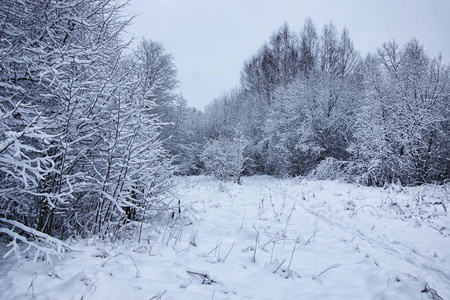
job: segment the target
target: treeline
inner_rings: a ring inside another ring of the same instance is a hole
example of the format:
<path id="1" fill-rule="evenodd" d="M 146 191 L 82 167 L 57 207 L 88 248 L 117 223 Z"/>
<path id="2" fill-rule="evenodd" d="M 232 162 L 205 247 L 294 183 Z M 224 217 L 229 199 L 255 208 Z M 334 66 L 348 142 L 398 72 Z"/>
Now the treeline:
<path id="1" fill-rule="evenodd" d="M 308 17 L 298 35 L 285 24 L 272 34 L 269 39 L 242 67 L 240 87 L 226 93 L 207 106 L 201 119 L 202 127 L 195 123 L 189 129 L 192 136 L 189 140 L 198 152 L 181 153 L 187 163 L 183 169 L 186 173 L 195 173 L 193 166 L 197 166 L 199 172 L 216 173 L 207 166 L 213 164 L 226 170 L 229 176 L 237 178 L 236 169 L 246 174 L 273 174 L 279 176 L 313 176 L 317 178 L 340 178 L 369 185 L 381 186 L 392 182 L 411 185 L 429 182 L 442 182 L 450 178 L 449 100 L 450 92 L 449 66 L 443 63 L 441 57 L 430 58 L 420 43 L 414 38 L 401 47 L 394 41 L 386 42 L 374 52 L 362 57 L 354 47 L 348 30 L 344 28 L 340 34 L 332 23 L 324 25 L 320 32 Z M 228 150 L 234 146 L 239 150 L 232 153 Z M 243 140 L 246 140 L 245 149 L 241 151 Z M 214 149 L 216 156 L 207 155 Z M 230 157 L 235 153 L 234 164 Z M 237 166 L 241 161 L 244 166 Z"/>

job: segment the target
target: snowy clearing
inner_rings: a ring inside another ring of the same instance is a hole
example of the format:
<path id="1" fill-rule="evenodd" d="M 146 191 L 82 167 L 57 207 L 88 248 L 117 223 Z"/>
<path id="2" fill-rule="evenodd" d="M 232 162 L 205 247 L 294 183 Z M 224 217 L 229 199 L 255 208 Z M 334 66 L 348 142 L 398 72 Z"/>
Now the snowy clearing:
<path id="1" fill-rule="evenodd" d="M 177 178 L 176 193 L 182 205 L 182 212 L 176 221 L 161 221 L 158 227 L 146 226 L 138 243 L 139 224 L 129 226 L 128 237 L 111 243 L 106 243 L 94 238 L 78 241 L 69 241 L 78 252 L 70 252 L 61 260 L 54 259 L 52 268 L 46 262 L 23 258 L 18 263 L 9 258 L 0 264 L 0 299 L 281 299 L 450 299 L 450 219 L 446 211 L 449 204 L 449 193 L 444 187 L 428 186 L 409 188 L 392 187 L 384 189 L 330 181 L 309 181 L 297 179 L 276 179 L 266 176 L 243 178 L 243 184 L 223 183 L 204 176 Z"/>

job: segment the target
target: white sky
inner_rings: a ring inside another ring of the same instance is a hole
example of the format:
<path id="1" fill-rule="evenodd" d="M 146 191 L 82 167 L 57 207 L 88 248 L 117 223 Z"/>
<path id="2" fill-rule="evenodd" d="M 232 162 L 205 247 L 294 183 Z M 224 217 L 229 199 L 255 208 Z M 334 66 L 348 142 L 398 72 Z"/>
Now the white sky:
<path id="1" fill-rule="evenodd" d="M 429 55 L 434 57 L 441 51 L 445 62 L 450 62 L 450 1 L 445 0 L 276 0 L 131 0 L 127 11 L 140 14 L 127 30 L 130 36 L 147 38 L 164 44 L 166 51 L 173 54 L 180 81 L 179 90 L 187 100 L 189 105 L 201 109 L 221 94 L 239 85 L 240 72 L 244 61 L 256 52 L 275 30 L 286 22 L 290 25 L 291 30 L 297 33 L 301 30 L 306 17 L 310 16 L 320 33 L 324 24 L 332 21 L 339 32 L 346 26 L 357 50 L 363 55 L 376 50 L 382 43 L 395 39 L 401 46 L 414 36 L 424 45 Z"/>

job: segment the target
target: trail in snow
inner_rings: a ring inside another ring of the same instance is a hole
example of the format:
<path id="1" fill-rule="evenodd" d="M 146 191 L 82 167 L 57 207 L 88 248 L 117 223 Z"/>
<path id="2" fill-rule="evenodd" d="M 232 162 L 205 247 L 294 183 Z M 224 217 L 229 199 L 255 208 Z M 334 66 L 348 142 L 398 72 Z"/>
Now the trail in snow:
<path id="1" fill-rule="evenodd" d="M 350 214 L 351 219 L 346 219 L 347 223 L 338 219 L 339 214 L 322 217 L 318 216 L 318 211 L 324 211 L 317 208 L 314 209 L 307 206 L 304 202 L 300 201 L 299 205 L 305 213 L 319 217 L 322 223 L 325 222 L 330 229 L 343 236 L 353 236 L 352 241 L 360 251 L 365 251 L 379 263 L 383 262 L 391 267 L 395 265 L 400 268 L 405 268 L 405 264 L 410 273 L 419 276 L 437 277 L 437 281 L 450 282 L 450 264 L 437 265 L 435 258 L 429 254 L 425 254 L 414 245 L 408 245 L 403 239 L 412 237 L 409 235 L 393 237 L 388 235 L 390 230 L 395 231 L 397 227 L 400 228 L 404 225 L 400 223 L 408 222 L 401 219 L 391 220 L 391 223 L 396 223 L 397 226 L 391 224 L 390 229 L 379 234 L 379 228 L 387 228 L 385 215 L 374 214 L 372 210 L 368 209 L 368 213 L 374 218 L 371 222 L 373 227 L 367 225 L 368 218 L 363 218 L 362 223 L 357 223 L 361 218 L 357 215 Z M 416 243 L 425 244 L 426 237 L 422 235 L 423 240 L 421 240 L 421 232 L 416 231 Z M 434 235 L 428 228 L 426 233 Z M 377 209 L 370 205 L 367 207 Z M 360 211 L 360 215 L 365 212 Z"/>

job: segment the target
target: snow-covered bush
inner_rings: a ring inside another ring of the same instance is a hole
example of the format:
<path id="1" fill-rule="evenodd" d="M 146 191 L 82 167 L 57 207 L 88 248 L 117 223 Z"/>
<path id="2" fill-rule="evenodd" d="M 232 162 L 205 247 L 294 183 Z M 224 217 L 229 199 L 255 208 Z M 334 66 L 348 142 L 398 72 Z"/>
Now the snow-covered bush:
<path id="1" fill-rule="evenodd" d="M 317 167 L 310 172 L 307 177 L 320 180 L 333 180 L 342 179 L 346 178 L 349 162 L 345 161 L 341 161 L 331 157 L 328 157 L 317 165 Z"/>
<path id="2" fill-rule="evenodd" d="M 243 136 L 237 132 L 232 138 L 220 137 L 216 139 L 208 141 L 202 153 L 202 159 L 206 173 L 211 175 L 220 180 L 227 180 L 231 177 L 235 183 L 241 183 L 241 175 L 245 168 L 245 164 L 248 160 L 245 150 L 247 145 L 247 142 Z"/>

